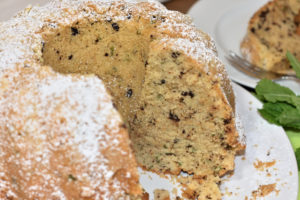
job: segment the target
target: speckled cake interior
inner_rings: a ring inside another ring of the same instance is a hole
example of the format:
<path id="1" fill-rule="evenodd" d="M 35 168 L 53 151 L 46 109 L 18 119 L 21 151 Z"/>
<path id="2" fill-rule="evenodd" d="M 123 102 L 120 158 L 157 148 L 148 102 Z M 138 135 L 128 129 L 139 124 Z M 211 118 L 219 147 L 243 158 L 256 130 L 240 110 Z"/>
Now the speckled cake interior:
<path id="1" fill-rule="evenodd" d="M 81 0 L 71 1 L 55 1 L 42 8 L 29 8 L 6 24 L 6 29 L 15 34 L 13 38 L 1 32 L 0 36 L 1 60 L 3 64 L 0 85 L 0 108 L 4 110 L 0 115 L 0 126 L 6 124 L 2 132 L 14 134 L 21 130 L 34 135 L 37 129 L 39 134 L 48 135 L 41 141 L 51 141 L 56 135 L 68 141 L 66 149 L 62 141 L 56 148 L 73 158 L 61 164 L 62 168 L 53 170 L 49 165 L 36 169 L 36 173 L 49 169 L 48 177 L 56 177 L 57 184 L 51 183 L 48 190 L 39 192 L 47 197 L 55 197 L 54 191 L 59 190 L 62 196 L 70 197 L 68 191 L 79 190 L 72 198 L 98 199 L 117 198 L 128 195 L 139 195 L 141 191 L 137 182 L 135 159 L 140 166 L 158 173 L 169 173 L 175 175 L 185 172 L 191 175 L 179 180 L 185 187 L 184 197 L 191 199 L 222 199 L 218 186 L 221 176 L 234 169 L 234 156 L 245 147 L 240 142 L 235 122 L 233 93 L 223 65 L 218 59 L 214 45 L 210 37 L 195 28 L 185 15 L 167 10 L 157 2 L 113 1 L 87 1 Z M 16 196 L 24 198 L 36 193 L 30 191 L 30 181 L 18 174 L 18 182 L 27 184 L 25 193 L 21 192 L 22 188 L 13 189 L 9 180 L 16 172 L 8 170 L 8 165 L 0 163 L 0 168 L 4 173 L 3 184 L 9 184 L 0 193 L 6 195 L 9 191 Z M 6 102 L 19 105 L 18 109 L 23 110 L 25 105 L 33 105 L 33 109 L 18 118 L 5 114 L 13 111 L 13 106 L 7 109 Z M 41 147 L 41 151 L 50 158 L 58 154 L 51 154 L 52 148 Z M 46 110 L 53 107 L 51 112 L 42 113 L 37 117 L 33 114 L 38 110 Z M 18 124 L 22 120 L 30 125 L 17 128 L 13 124 Z M 20 100 L 15 94 L 28 94 L 28 99 Z M 88 150 L 96 152 L 98 156 L 86 155 L 81 155 Z M 52 121 L 62 124 L 63 130 L 51 125 Z M 10 144 L 2 134 L 0 144 Z M 14 155 L 11 160 L 12 166 L 18 161 L 18 157 Z M 42 95 L 41 89 L 47 85 L 47 95 Z M 22 154 L 24 163 L 32 159 Z M 56 84 L 55 80 L 63 80 L 61 87 Z M 1 152 L 6 152 L 8 148 L 0 145 Z M 27 138 L 24 143 L 28 146 L 32 140 Z M 17 167 L 23 170 L 22 174 L 28 173 L 25 168 Z M 45 177 L 36 183 L 47 182 Z M 35 118 L 39 119 L 38 123 L 31 123 Z M 11 154 L 5 153 L 4 158 L 8 158 Z M 97 168 L 98 163 L 102 163 L 103 167 Z M 130 143 L 125 130 L 129 132 Z M 82 136 L 78 139 L 72 139 L 78 135 Z M 16 151 L 14 146 L 8 151 Z M 121 123 L 118 113 L 123 117 Z M 78 149 L 82 143 L 86 146 Z M 134 157 L 129 147 L 133 149 Z M 89 156 L 95 159 L 91 162 Z M 105 138 L 106 134 L 112 138 Z M 33 163 L 39 164 L 35 159 Z"/>
<path id="2" fill-rule="evenodd" d="M 233 119 L 231 108 L 222 94 L 219 82 L 206 73 L 204 66 L 197 63 L 191 62 L 191 58 L 183 52 L 169 45 L 163 45 L 156 35 L 152 24 L 142 25 L 142 22 L 132 23 L 130 19 L 117 23 L 110 20 L 101 21 L 87 21 L 83 20 L 44 35 L 43 59 L 46 65 L 52 66 L 54 70 L 63 73 L 95 74 L 104 82 L 113 98 L 115 107 L 119 111 L 127 125 L 135 155 L 139 164 L 149 170 L 178 174 L 183 171 L 205 179 L 210 175 L 216 178 L 210 181 L 212 189 L 219 180 L 218 176 L 233 169 L 236 150 L 227 140 L 234 128 L 231 124 Z M 216 65 L 216 61 L 206 64 L 212 68 Z M 195 197 L 200 194 L 196 192 Z"/>

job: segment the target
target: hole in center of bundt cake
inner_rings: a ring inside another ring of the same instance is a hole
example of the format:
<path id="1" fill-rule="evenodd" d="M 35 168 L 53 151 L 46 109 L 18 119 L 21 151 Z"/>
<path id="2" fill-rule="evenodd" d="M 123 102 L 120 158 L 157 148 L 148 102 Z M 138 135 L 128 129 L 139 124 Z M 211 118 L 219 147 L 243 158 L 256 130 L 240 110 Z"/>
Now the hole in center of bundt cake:
<path id="1" fill-rule="evenodd" d="M 220 80 L 211 76 L 205 69 L 187 55 L 161 43 L 153 23 L 134 23 L 127 21 L 114 22 L 110 21 L 101 21 L 91 22 L 83 20 L 70 26 L 48 31 L 43 35 L 44 43 L 42 51 L 45 65 L 49 65 L 57 72 L 64 73 L 95 74 L 102 80 L 113 97 L 115 106 L 122 116 L 128 127 L 132 144 L 138 163 L 148 169 L 158 172 L 168 172 L 174 174 L 178 174 L 182 171 L 194 174 L 198 182 L 218 193 L 218 186 L 219 176 L 233 169 L 236 139 L 237 135 L 230 105 L 227 102 L 221 88 Z M 186 184 L 195 184 L 188 178 L 182 182 Z M 213 68 L 217 65 L 213 62 L 205 64 Z"/>

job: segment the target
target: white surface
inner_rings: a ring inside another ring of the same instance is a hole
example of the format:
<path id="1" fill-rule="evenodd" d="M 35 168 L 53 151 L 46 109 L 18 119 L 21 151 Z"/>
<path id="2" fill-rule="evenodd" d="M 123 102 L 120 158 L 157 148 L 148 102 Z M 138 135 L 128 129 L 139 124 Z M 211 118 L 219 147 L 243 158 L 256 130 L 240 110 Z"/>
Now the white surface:
<path id="1" fill-rule="evenodd" d="M 18 12 L 24 9 L 29 5 L 43 5 L 50 1 L 48 0 L 0 0 L 0 21 L 2 21 L 7 20 L 13 16 Z"/>
<path id="2" fill-rule="evenodd" d="M 245 155 L 236 157 L 235 161 L 236 167 L 233 177 L 224 177 L 221 186 L 224 200 L 244 200 L 245 198 L 252 199 L 252 192 L 258 189 L 260 185 L 276 184 L 276 189 L 279 193 L 273 192 L 262 198 L 257 197 L 257 200 L 261 199 L 268 200 L 296 200 L 298 189 L 298 171 L 293 149 L 292 148 L 288 138 L 282 128 L 278 126 L 272 125 L 265 121 L 257 112 L 257 108 L 261 108 L 262 104 L 257 99 L 244 89 L 234 83 L 234 89 L 236 96 L 237 111 L 239 114 L 244 125 L 247 146 Z M 153 199 L 153 190 L 163 188 L 171 191 L 179 186 L 174 186 L 165 179 L 163 179 L 152 173 L 147 172 L 143 172 L 140 179 L 142 185 Z M 258 161 L 267 162 L 271 162 L 275 160 L 276 162 L 274 166 L 267 168 L 263 171 L 260 171 L 254 167 L 254 163 Z"/>
<path id="3" fill-rule="evenodd" d="M 262 199 L 268 200 L 292 200 L 296 199 L 298 187 L 298 174 L 297 167 L 293 151 L 288 139 L 282 128 L 269 124 L 258 115 L 257 108 L 261 107 L 261 103 L 245 90 L 234 84 L 234 89 L 237 96 L 237 110 L 240 114 L 245 130 L 247 147 L 244 161 L 241 156 L 236 158 L 236 169 L 234 175 L 228 179 L 225 177 L 221 187 L 222 190 L 225 194 L 223 199 L 228 200 L 238 200 L 245 199 L 245 195 L 251 200 L 251 192 L 258 189 L 259 185 L 263 185 L 267 184 L 276 183 L 276 188 L 279 192 L 277 197 L 275 191 Z M 213 16 L 217 19 L 223 15 L 220 11 L 221 7 L 226 11 L 232 6 L 227 2 L 246 2 L 241 0 L 202 0 L 192 9 L 191 14 L 196 11 L 200 13 L 206 11 L 207 15 L 206 20 L 202 20 L 196 19 L 196 23 L 200 23 L 199 26 L 206 30 L 210 28 L 218 30 L 216 32 L 222 32 L 222 29 L 216 29 L 214 24 L 208 23 L 208 19 L 213 19 Z M 22 0 L 0 0 L 0 20 L 5 20 L 11 17 L 16 11 L 20 10 L 30 3 L 34 5 L 45 2 L 45 0 L 32 0 L 28 1 Z M 167 180 L 162 180 L 157 175 L 146 172 L 142 172 L 140 180 L 153 199 L 152 190 L 156 188 L 162 188 L 170 190 L 179 189 L 178 185 L 171 183 Z M 253 163 L 257 160 L 264 162 L 276 160 L 276 165 L 267 169 L 272 176 L 267 176 L 265 172 L 261 172 L 254 168 Z M 227 23 L 231 23 L 231 18 L 224 15 L 223 21 L 218 22 L 222 28 Z M 216 10 L 209 11 L 211 4 L 208 2 L 218 2 Z M 249 78 L 238 75 L 236 81 L 245 79 L 245 83 L 249 83 Z M 235 40 L 228 41 L 222 39 L 223 35 L 218 40 L 224 41 L 228 43 L 235 42 Z M 197 11 L 201 1 L 203 7 L 203 10 Z M 224 37 L 230 37 L 230 33 L 225 33 Z M 234 72 L 230 71 L 231 77 L 235 77 Z M 231 196 L 225 195 L 232 192 Z M 236 9 L 233 13 L 239 13 Z M 237 47 L 232 49 L 236 50 Z M 266 155 L 270 152 L 269 156 Z"/>
<path id="4" fill-rule="evenodd" d="M 193 18 L 196 25 L 198 27 L 203 31 L 208 33 L 215 39 L 220 58 L 226 66 L 229 75 L 232 80 L 249 87 L 254 88 L 259 80 L 249 76 L 231 66 L 225 57 L 229 49 L 232 50 L 240 55 L 240 44 L 245 35 L 249 20 L 255 11 L 267 2 L 269 0 L 201 0 L 194 5 L 190 10 L 188 14 Z M 300 94 L 300 84 L 294 81 L 281 81 L 280 84 L 287 86 L 294 90 L 296 93 Z"/>

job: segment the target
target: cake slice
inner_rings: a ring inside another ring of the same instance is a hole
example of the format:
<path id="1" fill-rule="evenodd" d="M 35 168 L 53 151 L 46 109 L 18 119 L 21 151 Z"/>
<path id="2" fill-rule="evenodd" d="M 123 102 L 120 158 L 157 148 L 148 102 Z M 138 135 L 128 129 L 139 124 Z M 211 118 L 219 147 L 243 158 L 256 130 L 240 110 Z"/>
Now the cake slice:
<path id="1" fill-rule="evenodd" d="M 250 20 L 248 25 L 247 34 L 241 44 L 241 51 L 244 57 L 254 64 L 266 70 L 284 74 L 294 74 L 294 73 L 286 57 L 286 52 L 290 51 L 296 58 L 300 59 L 300 2 L 296 0 L 274 0 L 269 2 L 257 11 Z"/>

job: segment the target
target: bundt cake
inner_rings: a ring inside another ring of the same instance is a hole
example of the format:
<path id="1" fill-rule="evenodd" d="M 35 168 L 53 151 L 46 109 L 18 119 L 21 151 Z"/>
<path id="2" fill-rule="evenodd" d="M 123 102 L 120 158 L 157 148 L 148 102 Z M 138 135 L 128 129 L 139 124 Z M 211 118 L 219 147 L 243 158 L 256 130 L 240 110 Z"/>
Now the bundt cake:
<path id="1" fill-rule="evenodd" d="M 287 50 L 289 51 L 300 60 L 300 2 L 297 0 L 274 0 L 269 2 L 257 11 L 250 20 L 248 25 L 247 34 L 241 44 L 241 52 L 249 61 L 262 68 L 271 71 L 283 74 L 294 74 L 294 73 L 286 57 Z"/>
<path id="2" fill-rule="evenodd" d="M 234 157 L 246 147 L 239 139 L 234 114 L 234 95 L 223 65 L 218 59 L 213 41 L 208 35 L 196 29 L 187 16 L 174 11 L 169 11 L 156 1 L 54 0 L 42 7 L 29 7 L 10 20 L 0 24 L 0 193 L 0 199 L 116 199 L 141 198 L 142 190 L 138 183 L 137 164 L 144 168 L 158 173 L 178 175 L 183 171 L 191 175 L 181 179 L 181 183 L 185 186 L 185 197 L 192 199 L 222 199 L 218 186 L 221 176 L 234 169 Z"/>

